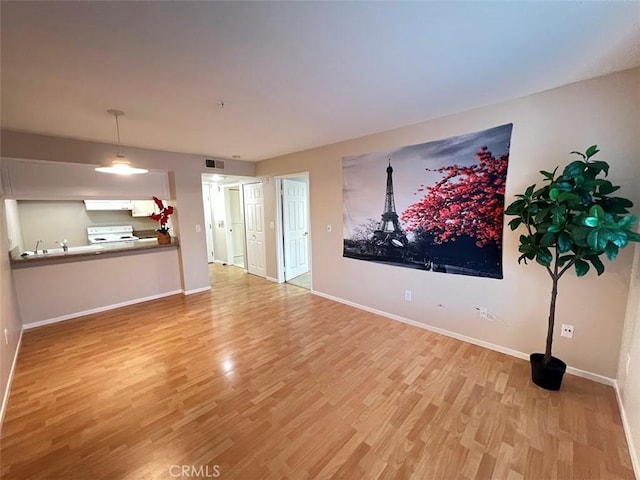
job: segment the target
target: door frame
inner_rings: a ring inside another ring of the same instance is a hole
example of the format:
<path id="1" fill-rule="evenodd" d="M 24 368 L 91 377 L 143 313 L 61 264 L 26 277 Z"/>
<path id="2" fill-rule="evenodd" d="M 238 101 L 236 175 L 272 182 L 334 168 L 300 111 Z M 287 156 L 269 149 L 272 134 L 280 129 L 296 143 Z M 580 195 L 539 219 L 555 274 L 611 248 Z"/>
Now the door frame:
<path id="1" fill-rule="evenodd" d="M 275 176 L 276 202 L 276 243 L 277 283 L 285 283 L 284 246 L 284 227 L 283 204 L 283 184 L 282 179 L 305 178 L 307 185 L 307 219 L 309 235 L 308 236 L 308 258 L 309 270 L 312 271 L 312 248 L 310 196 L 310 190 L 309 171 Z M 313 291 L 313 284 L 311 283 L 311 291 Z"/>

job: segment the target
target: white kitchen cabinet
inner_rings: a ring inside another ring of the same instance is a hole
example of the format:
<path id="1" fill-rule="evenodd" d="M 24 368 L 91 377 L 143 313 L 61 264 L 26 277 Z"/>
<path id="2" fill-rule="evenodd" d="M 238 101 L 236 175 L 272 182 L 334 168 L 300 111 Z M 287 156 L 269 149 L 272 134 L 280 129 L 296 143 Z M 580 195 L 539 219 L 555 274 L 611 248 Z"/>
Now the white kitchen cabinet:
<path id="1" fill-rule="evenodd" d="M 122 176 L 99 173 L 94 170 L 95 165 L 3 158 L 2 185 L 3 194 L 21 199 L 108 199 L 136 199 L 156 196 L 160 198 L 170 198 L 167 172 L 153 171 L 143 175 Z"/>
<path id="2" fill-rule="evenodd" d="M 132 210 L 132 201 L 128 200 L 84 200 L 86 211 L 101 211 L 128 210 Z"/>
<path id="3" fill-rule="evenodd" d="M 159 209 L 153 200 L 132 200 L 131 203 L 132 217 L 147 217 L 154 213 L 158 213 Z"/>

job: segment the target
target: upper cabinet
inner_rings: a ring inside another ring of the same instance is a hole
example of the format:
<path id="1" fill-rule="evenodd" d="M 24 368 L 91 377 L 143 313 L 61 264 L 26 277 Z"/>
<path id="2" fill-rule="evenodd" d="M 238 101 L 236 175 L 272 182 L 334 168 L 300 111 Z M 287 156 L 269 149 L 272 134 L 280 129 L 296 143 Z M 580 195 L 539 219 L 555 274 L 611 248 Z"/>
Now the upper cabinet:
<path id="1" fill-rule="evenodd" d="M 135 200 L 131 202 L 132 217 L 149 217 L 151 214 L 160 212 L 158 208 L 153 200 Z"/>
<path id="2" fill-rule="evenodd" d="M 121 176 L 96 172 L 93 165 L 3 158 L 1 171 L 2 179 L 0 185 L 2 195 L 22 199 L 83 199 L 91 198 L 120 199 L 124 198 L 143 199 L 155 196 L 162 198 L 170 198 L 167 172 L 154 171 L 141 175 Z"/>

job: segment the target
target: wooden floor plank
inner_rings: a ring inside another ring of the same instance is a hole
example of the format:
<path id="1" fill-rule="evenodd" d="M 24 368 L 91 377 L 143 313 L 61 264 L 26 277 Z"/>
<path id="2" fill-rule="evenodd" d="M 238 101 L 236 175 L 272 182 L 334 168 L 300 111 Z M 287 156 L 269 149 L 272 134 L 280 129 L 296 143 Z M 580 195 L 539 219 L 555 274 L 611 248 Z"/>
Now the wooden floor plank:
<path id="1" fill-rule="evenodd" d="M 634 479 L 613 388 L 568 375 L 560 392 L 547 392 L 531 384 L 527 362 L 332 302 L 293 285 L 278 285 L 229 266 L 213 265 L 211 269 L 212 291 L 186 297 L 179 295 L 29 330 L 24 335 L 2 432 L 0 455 L 2 480 L 210 478 L 216 465 L 222 479 L 449 479 Z M 189 476 L 173 476 L 187 467 Z"/>

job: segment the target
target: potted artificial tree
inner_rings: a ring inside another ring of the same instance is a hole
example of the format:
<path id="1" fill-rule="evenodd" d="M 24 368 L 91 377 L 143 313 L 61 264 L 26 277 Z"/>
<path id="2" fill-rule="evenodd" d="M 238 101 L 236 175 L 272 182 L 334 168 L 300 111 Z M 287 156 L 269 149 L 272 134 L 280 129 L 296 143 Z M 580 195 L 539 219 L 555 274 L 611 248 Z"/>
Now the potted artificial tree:
<path id="1" fill-rule="evenodd" d="M 528 187 L 505 211 L 505 215 L 516 216 L 508 223 L 512 231 L 522 226 L 527 230 L 520 238 L 518 262 L 534 260 L 545 268 L 551 278 L 552 286 L 545 354 L 535 353 L 530 355 L 533 382 L 540 387 L 550 390 L 559 390 L 567 364 L 551 355 L 559 279 L 572 268 L 579 277 L 586 275 L 592 265 L 599 276 L 606 270 L 600 256 L 605 255 L 610 262 L 617 257 L 619 251 L 633 241 L 640 241 L 640 234 L 631 230 L 638 219 L 627 210 L 634 205 L 629 199 L 610 195 L 620 188 L 604 178 L 608 175 L 609 165 L 605 162 L 591 159 L 599 151 L 594 144 L 583 153 L 571 151 L 582 158 L 567 165 L 560 175 L 556 175 L 557 167 L 553 172 L 541 171 L 545 184 L 537 190 L 535 184 Z"/>

